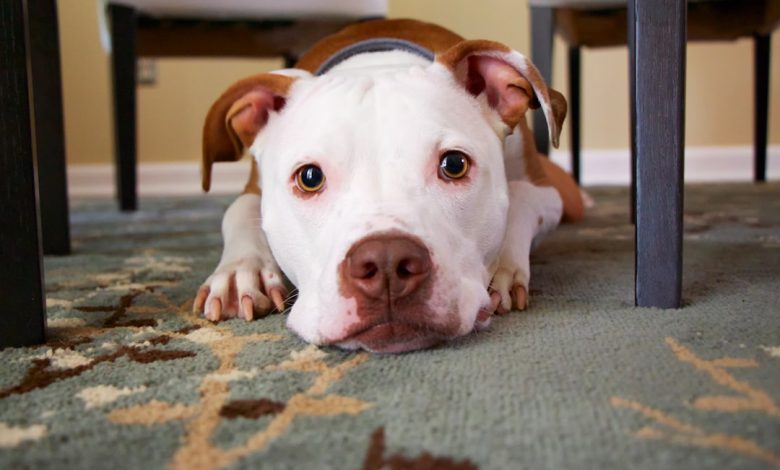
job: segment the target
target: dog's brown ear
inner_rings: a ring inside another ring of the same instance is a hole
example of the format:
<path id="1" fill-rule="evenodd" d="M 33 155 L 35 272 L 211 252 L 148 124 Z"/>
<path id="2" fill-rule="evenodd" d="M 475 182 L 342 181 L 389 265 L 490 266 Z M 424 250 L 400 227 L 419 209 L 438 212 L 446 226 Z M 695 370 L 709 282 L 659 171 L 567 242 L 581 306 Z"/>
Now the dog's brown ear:
<path id="1" fill-rule="evenodd" d="M 267 123 L 270 113 L 280 111 L 284 105 L 287 94 L 295 78 L 271 73 L 263 73 L 242 80 L 232 85 L 217 99 L 208 112 L 204 125 L 203 134 L 202 185 L 205 192 L 210 189 L 211 172 L 213 163 L 224 161 L 236 161 L 241 158 L 246 148 L 250 147 L 258 133 Z"/>
<path id="2" fill-rule="evenodd" d="M 541 106 L 545 115 L 552 144 L 557 147 L 562 124 L 566 114 L 567 105 L 564 97 L 556 91 L 547 87 L 539 72 L 525 56 L 498 42 L 482 40 L 464 40 L 437 56 L 436 61 L 450 69 L 456 78 L 472 95 L 477 96 L 484 92 L 490 105 L 510 129 L 514 129 L 523 118 L 529 107 L 534 109 Z"/>

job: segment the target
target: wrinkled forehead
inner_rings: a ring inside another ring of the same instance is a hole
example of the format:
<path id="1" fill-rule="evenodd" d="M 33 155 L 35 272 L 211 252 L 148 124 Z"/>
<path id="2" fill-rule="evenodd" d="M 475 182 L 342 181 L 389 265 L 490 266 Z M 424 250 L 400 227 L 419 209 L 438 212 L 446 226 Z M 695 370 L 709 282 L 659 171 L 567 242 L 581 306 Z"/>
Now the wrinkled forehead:
<path id="1" fill-rule="evenodd" d="M 476 101 L 456 86 L 455 81 L 431 68 L 414 67 L 408 70 L 372 76 L 323 76 L 299 80 L 292 89 L 285 107 L 272 132 L 277 133 L 288 149 L 322 144 L 347 146 L 362 145 L 377 148 L 402 148 L 409 144 L 418 144 L 424 141 L 455 139 L 478 141 L 485 138 L 485 130 L 491 131 Z M 371 148 L 353 148 L 352 151 L 371 151 Z"/>

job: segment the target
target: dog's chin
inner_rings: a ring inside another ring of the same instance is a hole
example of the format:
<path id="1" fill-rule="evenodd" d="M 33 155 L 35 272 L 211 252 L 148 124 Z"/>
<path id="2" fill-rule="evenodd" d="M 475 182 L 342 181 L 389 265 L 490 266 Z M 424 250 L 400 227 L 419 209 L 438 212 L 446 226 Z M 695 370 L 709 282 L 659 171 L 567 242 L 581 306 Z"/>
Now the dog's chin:
<path id="1" fill-rule="evenodd" d="M 344 339 L 331 343 L 334 345 L 348 350 L 364 349 L 376 353 L 400 353 L 429 348 L 437 345 L 448 339 L 441 335 L 421 328 L 417 326 L 394 322 L 388 322 L 368 327 Z"/>

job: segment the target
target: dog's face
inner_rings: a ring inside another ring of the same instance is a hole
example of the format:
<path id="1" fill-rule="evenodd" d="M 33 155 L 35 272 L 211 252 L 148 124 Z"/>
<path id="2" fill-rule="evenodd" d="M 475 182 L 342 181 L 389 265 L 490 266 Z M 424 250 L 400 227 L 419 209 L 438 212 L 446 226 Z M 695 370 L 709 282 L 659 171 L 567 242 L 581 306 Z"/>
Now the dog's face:
<path id="1" fill-rule="evenodd" d="M 234 105 L 226 118 L 240 140 L 249 146 L 259 164 L 263 193 L 261 222 L 275 259 L 298 291 L 287 325 L 308 342 L 384 352 L 397 352 L 426 347 L 462 335 L 488 322 L 487 315 L 479 315 L 491 304 L 487 289 L 504 236 L 508 205 L 507 185 L 503 161 L 503 136 L 511 128 L 497 100 L 522 101 L 521 118 L 534 94 L 530 86 L 510 89 L 511 96 L 491 96 L 495 83 L 473 75 L 473 68 L 495 67 L 494 58 L 472 66 L 458 58 L 463 67 L 441 63 L 371 76 L 300 76 L 285 85 L 283 106 L 277 94 L 255 96 L 248 104 Z"/>
<path id="2" fill-rule="evenodd" d="M 453 79 L 439 65 L 374 77 L 327 76 L 298 80 L 291 90 L 284 111 L 268 125 L 253 147 L 260 163 L 263 193 L 263 228 L 278 264 L 298 289 L 298 295 L 287 324 L 309 342 L 390 351 L 417 348 L 472 331 L 479 309 L 488 305 L 489 268 L 503 240 L 508 201 L 501 143 L 476 100 L 459 89 Z"/>

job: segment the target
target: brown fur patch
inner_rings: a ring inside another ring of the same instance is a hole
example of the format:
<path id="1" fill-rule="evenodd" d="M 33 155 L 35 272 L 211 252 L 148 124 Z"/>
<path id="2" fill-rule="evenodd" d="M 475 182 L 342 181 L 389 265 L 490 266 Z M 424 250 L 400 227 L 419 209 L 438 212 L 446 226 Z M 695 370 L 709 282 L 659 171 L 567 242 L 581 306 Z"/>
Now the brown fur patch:
<path id="1" fill-rule="evenodd" d="M 522 154 L 517 157 L 522 159 L 525 166 L 526 173 L 531 182 L 537 186 L 550 186 L 551 184 L 543 167 L 543 161 L 544 157 L 539 154 L 536 148 L 533 135 L 526 121 L 521 120 L 516 130 L 521 133 L 523 145 Z"/>
<path id="2" fill-rule="evenodd" d="M 220 410 L 220 416 L 230 419 L 241 417 L 252 419 L 257 419 L 263 416 L 274 415 L 282 412 L 285 408 L 286 404 L 266 399 L 260 399 L 258 400 L 237 400 L 226 403 Z"/>
<path id="3" fill-rule="evenodd" d="M 258 166 L 256 160 L 253 158 L 251 163 L 250 176 L 248 181 L 245 186 L 243 194 L 255 194 L 259 195 L 261 194 L 259 178 L 260 178 Z"/>
<path id="4" fill-rule="evenodd" d="M 299 59 L 295 67 L 314 73 L 324 61 L 340 50 L 350 45 L 367 39 L 383 37 L 406 40 L 422 46 L 430 50 L 435 54 L 440 54 L 464 39 L 460 36 L 438 25 L 415 20 L 403 19 L 395 19 L 393 20 L 376 20 L 357 23 L 323 39 L 317 43 Z"/>
<path id="5" fill-rule="evenodd" d="M 455 71 L 460 63 L 468 56 L 477 52 L 484 51 L 509 53 L 513 50 L 502 43 L 486 40 L 468 40 L 456 44 L 445 52 L 436 57 L 436 61 Z"/>
<path id="6" fill-rule="evenodd" d="M 568 221 L 580 221 L 584 216 L 584 205 L 577 185 L 571 177 L 538 153 L 533 136 L 525 118 L 525 108 L 520 115 L 501 115 L 502 119 L 510 127 L 521 133 L 523 142 L 522 155 L 526 173 L 533 184 L 540 186 L 554 186 L 561 196 L 564 204 L 564 219 Z M 532 108 L 540 107 L 539 101 L 549 98 L 552 116 L 547 118 L 553 145 L 557 147 L 559 134 L 567 112 L 566 99 L 558 92 L 548 87 L 533 67 L 530 67 L 523 77 L 534 85 Z M 490 52 L 511 53 L 511 49 L 505 45 L 497 42 L 482 40 L 462 41 L 435 59 L 449 68 L 457 78 L 467 84 L 469 78 L 465 76 L 465 59 L 480 52 Z"/>
<path id="7" fill-rule="evenodd" d="M 533 87 L 533 96 L 530 103 L 531 108 L 538 108 L 543 103 L 548 103 L 550 107 L 550 115 L 546 115 L 552 145 L 557 148 L 562 124 L 565 118 L 567 110 L 566 101 L 562 94 L 548 87 L 536 68 L 526 59 L 526 70 L 517 70 Z M 487 54 L 509 54 L 513 52 L 511 48 L 501 43 L 487 40 L 467 40 L 459 43 L 444 53 L 436 56 L 436 61 L 448 67 L 459 81 L 466 84 L 468 80 L 466 62 L 469 57 L 480 53 Z M 520 122 L 525 123 L 524 112 L 519 116 L 510 112 L 501 116 L 505 123 L 512 129 Z"/>
<path id="8" fill-rule="evenodd" d="M 585 209 L 580 190 L 577 184 L 571 176 L 549 159 L 538 155 L 538 159 L 550 183 L 558 191 L 563 203 L 563 209 L 562 220 L 566 222 L 580 222 L 584 217 Z"/>
<path id="9" fill-rule="evenodd" d="M 287 76 L 269 73 L 263 73 L 246 78 L 237 82 L 231 86 L 217 99 L 208 112 L 203 130 L 202 185 L 205 192 L 210 189 L 212 163 L 226 161 L 237 161 L 243 155 L 244 149 L 243 143 L 226 121 L 231 107 L 248 93 L 259 88 L 268 90 L 281 97 L 286 95 L 295 78 Z"/>

